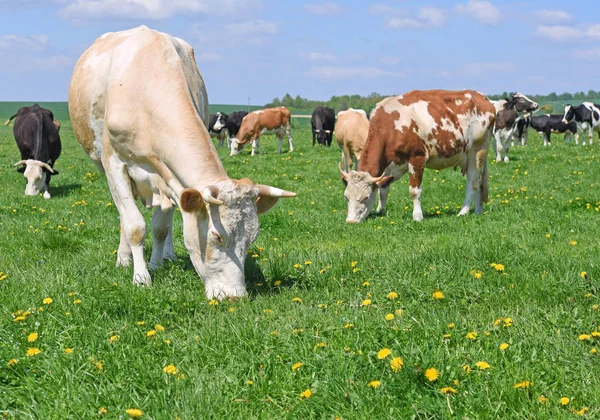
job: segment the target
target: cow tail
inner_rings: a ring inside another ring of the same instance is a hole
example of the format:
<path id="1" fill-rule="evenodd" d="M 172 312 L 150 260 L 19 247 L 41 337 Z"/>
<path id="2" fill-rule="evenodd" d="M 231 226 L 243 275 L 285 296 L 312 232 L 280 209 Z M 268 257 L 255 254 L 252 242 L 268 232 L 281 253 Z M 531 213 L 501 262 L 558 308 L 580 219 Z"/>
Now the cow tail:
<path id="1" fill-rule="evenodd" d="M 18 114 L 15 114 L 9 118 L 4 124 L 6 126 L 10 125 L 11 121 L 15 118 L 16 118 Z"/>

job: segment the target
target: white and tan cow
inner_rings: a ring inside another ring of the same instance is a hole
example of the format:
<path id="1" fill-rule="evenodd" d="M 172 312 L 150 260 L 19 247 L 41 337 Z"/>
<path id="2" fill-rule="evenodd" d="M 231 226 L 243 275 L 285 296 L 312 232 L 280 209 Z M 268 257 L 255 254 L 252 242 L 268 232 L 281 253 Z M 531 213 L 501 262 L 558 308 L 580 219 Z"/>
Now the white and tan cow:
<path id="1" fill-rule="evenodd" d="M 259 154 L 263 154 L 260 145 L 260 137 L 264 134 L 275 134 L 279 140 L 279 144 L 278 153 L 281 154 L 282 150 L 283 136 L 287 135 L 289 143 L 289 153 L 294 151 L 291 133 L 291 115 L 289 110 L 284 107 L 279 107 L 253 111 L 245 116 L 240 127 L 236 137 L 231 140 L 231 156 L 241 153 L 245 145 L 252 142 L 252 149 L 251 156 L 255 155 L 255 149 L 258 149 Z"/>
<path id="2" fill-rule="evenodd" d="M 379 102 L 371 114 L 368 136 L 361 157 L 357 171 L 346 172 L 339 168 L 343 179 L 347 185 L 344 195 L 348 203 L 347 223 L 358 223 L 366 219 L 374 207 L 376 192 L 380 189 L 380 199 L 378 211 L 385 211 L 390 184 L 409 171 L 409 192 L 414 204 L 413 219 L 420 222 L 423 218 L 420 201 L 424 168 L 441 169 L 458 166 L 467 177 L 466 198 L 459 215 L 467 215 L 474 197 L 476 213 L 483 213 L 483 203 L 487 201 L 488 188 L 487 161 L 488 148 L 496 113 L 493 105 L 480 93 L 471 90 L 457 91 L 432 90 L 428 91 L 412 91 L 403 95 L 387 98 Z"/>
<path id="3" fill-rule="evenodd" d="M 357 109 L 349 108 L 348 110 L 340 111 L 337 115 L 337 123 L 334 132 L 338 144 L 342 150 L 342 159 L 346 173 L 348 171 L 350 159 L 354 162 L 353 169 L 357 170 L 359 160 L 368 135 L 369 123 L 366 112 L 361 109 Z"/>
<path id="4" fill-rule="evenodd" d="M 86 153 L 105 172 L 113 198 L 120 215 L 121 235 L 116 265 L 128 266 L 133 258 L 134 271 L 133 278 L 135 284 L 149 285 L 151 280 L 144 258 L 145 220 L 136 204 L 136 195 L 147 208 L 155 207 L 152 219 L 153 246 L 150 264 L 151 269 L 161 265 L 163 258 L 175 258 L 171 237 L 174 206 L 178 205 L 182 211 L 184 240 L 194 267 L 204 282 L 206 295 L 210 298 L 236 297 L 245 295 L 244 263 L 248 249 L 259 233 L 258 215 L 267 211 L 275 205 L 280 197 L 290 197 L 296 194 L 263 185 L 258 185 L 247 179 L 235 180 L 228 177 L 207 131 L 208 105 L 204 82 L 196 65 L 192 48 L 185 41 L 143 27 L 103 35 L 81 56 L 74 69 L 69 92 L 69 108 L 74 132 Z"/>

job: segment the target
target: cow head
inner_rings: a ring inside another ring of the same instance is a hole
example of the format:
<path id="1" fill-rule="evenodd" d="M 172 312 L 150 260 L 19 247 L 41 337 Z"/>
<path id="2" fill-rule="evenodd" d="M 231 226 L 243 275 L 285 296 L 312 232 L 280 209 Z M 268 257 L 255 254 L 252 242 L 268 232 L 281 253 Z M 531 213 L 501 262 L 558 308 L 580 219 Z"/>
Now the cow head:
<path id="1" fill-rule="evenodd" d="M 348 173 L 344 171 L 338 166 L 343 181 L 346 185 L 344 196 L 348 203 L 348 209 L 346 223 L 359 223 L 365 220 L 371 212 L 375 203 L 377 189 L 386 187 L 393 181 L 393 177 L 382 175 L 378 177 L 372 177 L 368 172 L 350 170 Z"/>
<path id="2" fill-rule="evenodd" d="M 514 108 L 521 116 L 524 113 L 536 110 L 538 108 L 538 104 L 530 99 L 526 96 L 520 93 L 515 93 L 511 98 L 507 98 L 504 107 L 506 109 Z"/>
<path id="3" fill-rule="evenodd" d="M 564 114 L 562 121 L 565 125 L 566 124 L 573 120 L 575 116 L 575 111 L 574 107 L 570 104 L 565 105 Z"/>
<path id="4" fill-rule="evenodd" d="M 214 132 L 219 132 L 224 128 L 226 127 L 227 121 L 227 117 L 224 113 L 218 112 L 216 121 L 213 127 Z"/>
<path id="5" fill-rule="evenodd" d="M 206 296 L 210 298 L 241 297 L 247 294 L 245 285 L 244 264 L 250 245 L 255 241 L 259 232 L 258 215 L 267 212 L 278 202 L 279 198 L 293 197 L 297 194 L 264 185 L 257 185 L 247 179 L 235 180 L 229 179 L 206 187 L 201 191 L 189 188 L 183 190 L 180 200 L 184 223 L 184 240 L 194 267 L 204 282 Z"/>
<path id="6" fill-rule="evenodd" d="M 27 181 L 25 192 L 25 195 L 30 196 L 36 196 L 43 190 L 46 182 L 46 178 L 50 174 L 55 175 L 59 173 L 53 169 L 49 164 L 37 160 L 29 159 L 17 162 L 14 166 L 19 166 L 17 171 L 23 174 Z M 46 192 L 43 198 L 50 198 L 50 195 Z"/>
<path id="7" fill-rule="evenodd" d="M 318 130 L 314 130 L 317 135 L 317 140 L 320 145 L 327 145 L 328 137 L 331 133 L 331 130 L 330 130 L 316 129 Z"/>
<path id="8" fill-rule="evenodd" d="M 231 141 L 231 149 L 230 156 L 234 156 L 240 154 L 246 144 L 246 142 L 242 142 L 236 138 L 232 138 Z"/>

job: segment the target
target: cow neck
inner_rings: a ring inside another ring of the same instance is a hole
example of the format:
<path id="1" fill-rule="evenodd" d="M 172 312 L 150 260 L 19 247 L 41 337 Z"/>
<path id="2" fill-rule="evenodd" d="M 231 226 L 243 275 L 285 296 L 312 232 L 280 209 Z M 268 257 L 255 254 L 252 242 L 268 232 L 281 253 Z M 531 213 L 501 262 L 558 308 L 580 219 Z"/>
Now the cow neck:
<path id="1" fill-rule="evenodd" d="M 368 172 L 371 176 L 376 177 L 381 175 L 389 164 L 390 163 L 387 158 L 385 148 L 385 142 L 378 138 L 372 137 L 370 132 L 362 151 L 358 167 L 358 171 Z"/>

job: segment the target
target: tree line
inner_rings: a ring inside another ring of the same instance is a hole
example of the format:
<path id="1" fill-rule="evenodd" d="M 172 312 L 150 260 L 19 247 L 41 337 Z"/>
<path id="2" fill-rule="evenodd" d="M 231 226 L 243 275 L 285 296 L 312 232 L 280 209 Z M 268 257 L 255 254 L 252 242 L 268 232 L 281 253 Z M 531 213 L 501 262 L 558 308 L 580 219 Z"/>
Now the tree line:
<path id="1" fill-rule="evenodd" d="M 368 96 L 354 95 L 333 96 L 327 101 L 320 101 L 303 98 L 298 95 L 294 98 L 288 93 L 280 99 L 276 97 L 264 107 L 273 107 L 284 106 L 290 109 L 303 110 L 310 110 L 320 106 L 324 106 L 331 107 L 337 112 L 351 108 L 363 109 L 370 112 L 381 99 L 392 95 L 383 95 L 376 93 L 372 93 Z M 546 95 L 527 95 L 533 100 L 539 103 L 550 103 L 560 101 L 584 101 L 589 100 L 591 101 L 600 99 L 600 91 L 589 90 L 587 93 L 583 92 L 569 93 L 568 92 L 557 94 L 556 92 L 552 92 Z M 495 94 L 487 95 L 490 99 L 495 100 L 506 98 L 515 92 L 504 92 L 501 94 Z"/>

